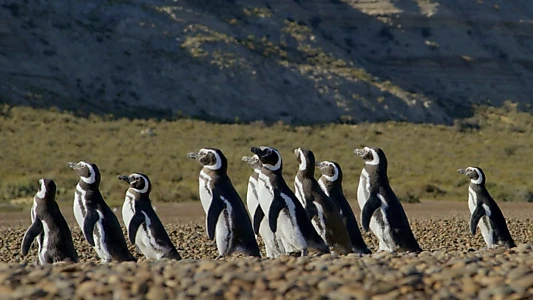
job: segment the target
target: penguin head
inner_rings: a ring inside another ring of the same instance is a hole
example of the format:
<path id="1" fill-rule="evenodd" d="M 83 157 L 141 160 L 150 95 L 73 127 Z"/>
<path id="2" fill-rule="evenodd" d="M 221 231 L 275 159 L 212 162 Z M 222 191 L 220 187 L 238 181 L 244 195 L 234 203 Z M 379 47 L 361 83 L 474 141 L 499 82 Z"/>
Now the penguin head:
<path id="1" fill-rule="evenodd" d="M 196 152 L 191 152 L 187 154 L 188 159 L 189 158 L 198 160 L 201 165 L 213 171 L 226 172 L 227 168 L 227 160 L 225 156 L 220 149 L 213 148 L 203 148 Z"/>
<path id="2" fill-rule="evenodd" d="M 92 185 L 94 184 L 99 185 L 100 181 L 100 173 L 98 168 L 96 164 L 83 161 L 77 163 L 71 162 L 66 163 L 70 168 L 74 169 L 79 176 L 81 180 L 87 184 Z"/>
<path id="3" fill-rule="evenodd" d="M 253 153 L 258 157 L 264 168 L 273 171 L 281 171 L 282 167 L 282 159 L 280 154 L 278 150 L 274 148 L 265 146 L 253 147 L 249 150 Z"/>
<path id="4" fill-rule="evenodd" d="M 305 173 L 310 176 L 314 176 L 315 162 L 315 158 L 313 153 L 311 150 L 304 148 L 295 148 L 293 151 L 296 156 L 298 164 L 299 164 L 299 171 L 301 171 Z"/>
<path id="5" fill-rule="evenodd" d="M 39 179 L 39 189 L 35 196 L 34 197 L 34 201 L 47 200 L 45 201 L 55 200 L 56 189 L 56 185 L 54 181 L 52 179 L 46 178 L 43 178 Z"/>
<path id="6" fill-rule="evenodd" d="M 331 161 L 324 161 L 316 163 L 316 168 L 317 166 L 320 170 L 322 174 L 328 181 L 333 182 L 334 182 L 342 180 L 342 171 L 339 164 L 335 162 Z"/>
<path id="7" fill-rule="evenodd" d="M 485 183 L 485 175 L 482 169 L 478 167 L 469 167 L 465 169 L 458 169 L 457 172 L 461 174 L 463 174 L 469 177 L 470 178 L 472 183 L 476 184 L 480 184 L 480 185 Z"/>
<path id="8" fill-rule="evenodd" d="M 254 170 L 258 170 L 261 169 L 262 165 L 262 164 L 258 156 L 254 154 L 252 157 L 247 156 L 243 156 L 241 160 L 249 164 Z"/>
<path id="9" fill-rule="evenodd" d="M 151 189 L 151 183 L 149 178 L 147 175 L 140 173 L 133 173 L 128 176 L 126 175 L 122 175 L 118 176 L 118 179 L 128 182 L 131 189 L 136 192 L 140 194 L 144 194 L 148 195 L 150 193 Z"/>
<path id="10" fill-rule="evenodd" d="M 359 156 L 363 159 L 366 165 L 376 166 L 378 169 L 385 170 L 387 169 L 387 159 L 384 152 L 381 148 L 367 147 L 362 148 L 358 148 L 354 149 L 354 153 Z"/>

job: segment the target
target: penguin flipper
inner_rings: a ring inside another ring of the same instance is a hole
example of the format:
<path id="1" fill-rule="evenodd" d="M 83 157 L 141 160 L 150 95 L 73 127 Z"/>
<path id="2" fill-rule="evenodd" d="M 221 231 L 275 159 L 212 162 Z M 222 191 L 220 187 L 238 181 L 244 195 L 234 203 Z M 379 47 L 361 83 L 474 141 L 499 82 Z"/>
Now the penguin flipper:
<path id="1" fill-rule="evenodd" d="M 253 221 L 253 229 L 255 234 L 258 235 L 259 233 L 260 225 L 265 215 L 263 211 L 260 206 L 258 206 L 254 214 Z"/>
<path id="2" fill-rule="evenodd" d="M 365 231 L 368 231 L 371 219 L 374 212 L 381 206 L 381 202 L 377 196 L 378 195 L 372 194 L 371 194 L 369 198 L 366 202 L 362 210 L 362 215 L 361 220 L 362 226 Z"/>
<path id="3" fill-rule="evenodd" d="M 91 246 L 94 247 L 95 245 L 94 236 L 93 238 L 93 233 L 95 225 L 99 220 L 99 214 L 95 211 L 97 210 L 88 210 L 86 215 L 84 219 L 83 229 L 83 233 L 85 237 Z"/>
<path id="4" fill-rule="evenodd" d="M 472 235 L 475 235 L 476 231 L 477 225 L 482 217 L 486 215 L 485 210 L 482 206 L 483 205 L 477 205 L 476 208 L 472 214 L 470 221 L 470 228 Z"/>
<path id="5" fill-rule="evenodd" d="M 214 238 L 215 233 L 216 225 L 218 221 L 219 217 L 225 206 L 221 199 L 214 194 L 213 199 L 209 208 L 207 215 L 206 222 L 207 232 L 209 240 L 213 240 Z"/>
<path id="6" fill-rule="evenodd" d="M 23 257 L 24 256 L 26 256 L 33 241 L 42 231 L 43 230 L 41 221 L 37 218 L 36 217 L 34 221 L 32 224 L 28 229 L 24 235 L 21 247 Z"/>
<path id="7" fill-rule="evenodd" d="M 137 232 L 140 227 L 145 221 L 144 215 L 136 210 L 136 211 L 129 223 L 128 228 L 128 237 L 131 243 L 135 245 L 135 241 Z"/>
<path id="8" fill-rule="evenodd" d="M 276 233 L 277 229 L 277 220 L 280 213 L 284 208 L 287 208 L 287 205 L 285 201 L 273 201 L 271 204 L 269 211 L 269 215 L 268 219 L 270 228 L 271 228 L 272 232 Z"/>

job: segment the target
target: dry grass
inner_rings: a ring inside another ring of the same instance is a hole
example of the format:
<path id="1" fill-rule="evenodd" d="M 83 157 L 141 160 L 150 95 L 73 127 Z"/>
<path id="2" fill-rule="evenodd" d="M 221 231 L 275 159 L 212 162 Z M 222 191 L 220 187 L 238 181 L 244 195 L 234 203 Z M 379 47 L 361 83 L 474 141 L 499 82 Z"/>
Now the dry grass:
<path id="1" fill-rule="evenodd" d="M 262 123 L 244 124 L 216 124 L 187 119 L 171 120 L 135 120 L 106 118 L 95 116 L 84 118 L 52 110 L 38 110 L 27 108 L 5 106 L 0 117 L 1 147 L 0 161 L 2 177 L 0 183 L 0 198 L 5 204 L 1 208 L 6 208 L 11 200 L 31 196 L 37 191 L 37 179 L 50 176 L 57 182 L 59 201 L 70 201 L 78 179 L 75 173 L 66 166 L 67 161 L 90 160 L 99 165 L 102 175 L 102 192 L 109 203 L 121 203 L 127 186 L 115 177 L 121 173 L 142 172 L 150 176 L 154 186 L 152 196 L 155 201 L 170 202 L 198 200 L 197 177 L 200 167 L 197 162 L 186 159 L 186 153 L 204 147 L 218 147 L 225 153 L 229 161 L 229 173 L 237 189 L 244 198 L 251 169 L 239 159 L 244 155 L 250 155 L 249 147 L 260 145 L 268 145 L 278 148 L 284 156 L 284 168 L 286 179 L 291 186 L 298 165 L 291 150 L 295 147 L 307 147 L 313 150 L 318 160 L 337 160 L 345 171 L 345 190 L 350 200 L 354 198 L 362 161 L 351 153 L 354 147 L 366 145 L 381 147 L 388 154 L 391 184 L 402 200 L 435 199 L 461 200 L 467 197 L 467 179 L 456 173 L 456 168 L 477 165 L 485 169 L 489 190 L 498 201 L 531 201 L 533 188 L 528 160 L 533 151 L 531 147 L 533 116 L 517 112 L 512 108 L 479 110 L 475 118 L 458 122 L 453 127 L 392 122 L 353 125 L 337 124 L 308 127 L 295 127 L 279 123 L 269 126 Z M 152 128 L 155 135 L 141 134 L 146 128 Z"/>

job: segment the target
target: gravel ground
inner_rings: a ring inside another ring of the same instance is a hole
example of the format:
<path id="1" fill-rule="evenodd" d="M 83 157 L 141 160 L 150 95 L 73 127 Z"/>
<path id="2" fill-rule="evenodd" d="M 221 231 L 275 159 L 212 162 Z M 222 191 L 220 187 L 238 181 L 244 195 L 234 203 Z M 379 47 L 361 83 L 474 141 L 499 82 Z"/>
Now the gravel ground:
<path id="1" fill-rule="evenodd" d="M 465 203 L 430 202 L 405 206 L 415 235 L 424 251 L 418 254 L 404 254 L 384 253 L 363 256 L 354 254 L 339 256 L 312 254 L 304 258 L 283 256 L 275 260 L 250 258 L 237 255 L 221 260 L 213 260 L 217 255 L 215 243 L 207 240 L 204 229 L 203 213 L 198 203 L 163 205 L 159 207 L 160 215 L 183 260 L 179 261 L 147 261 L 138 254 L 139 263 L 120 263 L 100 264 L 94 251 L 83 238 L 78 227 L 72 227 L 74 242 L 80 257 L 80 264 L 61 263 L 44 267 L 35 265 L 37 248 L 33 245 L 28 257 L 22 258 L 20 254 L 20 243 L 29 221 L 29 213 L 17 213 L 3 214 L 0 223 L 0 293 L 2 299 L 41 298 L 94 299 L 128 299 L 243 298 L 253 298 L 350 299 L 402 299 L 469 299 L 473 298 L 524 299 L 533 293 L 533 259 L 531 242 L 533 235 L 533 221 L 527 217 L 533 207 L 525 204 L 509 204 L 501 205 L 516 243 L 517 248 L 485 250 L 481 235 L 471 236 L 468 230 L 468 212 Z M 364 234 L 364 238 L 372 249 L 378 247 L 372 234 Z M 69 224 L 75 225 L 69 206 L 63 210 Z"/>

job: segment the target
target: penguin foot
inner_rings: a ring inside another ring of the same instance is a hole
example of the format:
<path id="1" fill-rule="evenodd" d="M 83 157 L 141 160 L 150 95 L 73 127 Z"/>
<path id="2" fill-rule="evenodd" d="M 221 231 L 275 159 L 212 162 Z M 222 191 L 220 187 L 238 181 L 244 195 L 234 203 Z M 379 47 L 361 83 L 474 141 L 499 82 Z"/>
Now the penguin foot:
<path id="1" fill-rule="evenodd" d="M 307 256 L 308 254 L 308 249 L 306 248 L 302 250 L 301 253 L 301 257 Z"/>

